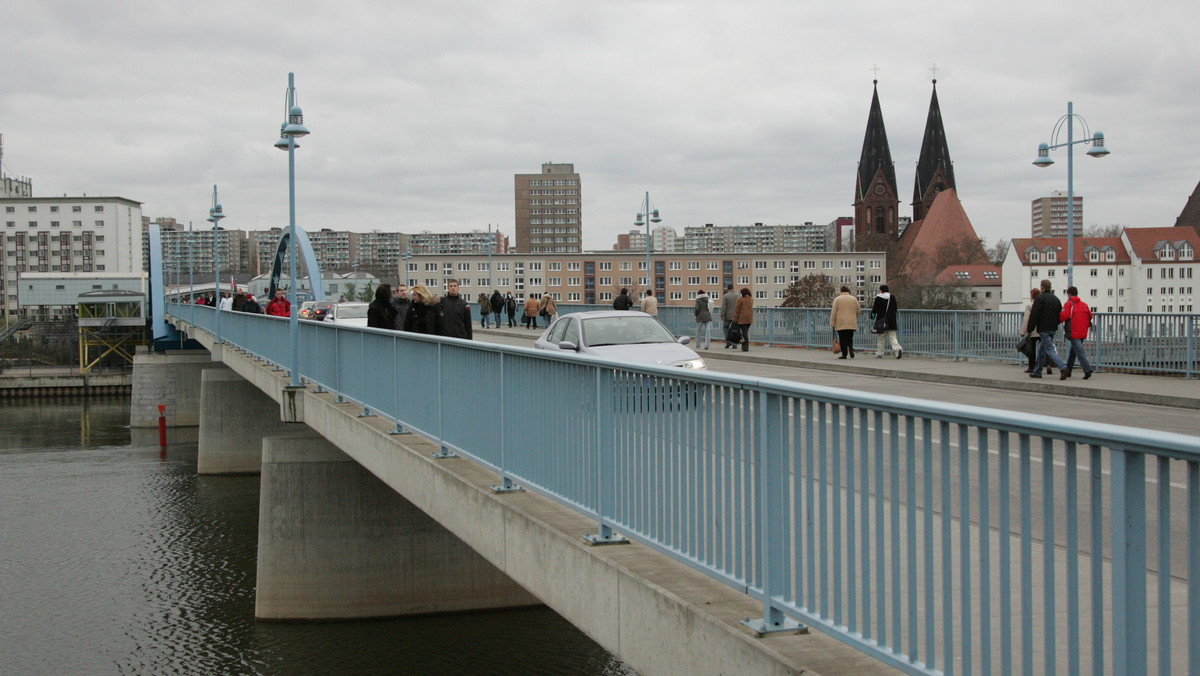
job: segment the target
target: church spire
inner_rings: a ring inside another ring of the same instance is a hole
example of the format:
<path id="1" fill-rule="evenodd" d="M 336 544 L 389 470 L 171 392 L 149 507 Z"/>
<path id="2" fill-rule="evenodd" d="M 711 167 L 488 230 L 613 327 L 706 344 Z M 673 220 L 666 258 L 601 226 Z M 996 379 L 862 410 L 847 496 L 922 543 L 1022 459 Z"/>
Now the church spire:
<path id="1" fill-rule="evenodd" d="M 855 236 L 870 234 L 885 234 L 895 238 L 898 234 L 898 218 L 897 209 L 899 201 L 894 167 L 886 134 L 878 93 L 878 81 L 875 79 L 873 96 L 857 174 L 855 197 Z"/>
<path id="2" fill-rule="evenodd" d="M 913 199 L 913 220 L 918 221 L 924 219 L 938 193 L 946 189 L 957 189 L 936 90 L 936 79 L 934 79 L 932 96 L 922 145 L 917 165 Z"/>

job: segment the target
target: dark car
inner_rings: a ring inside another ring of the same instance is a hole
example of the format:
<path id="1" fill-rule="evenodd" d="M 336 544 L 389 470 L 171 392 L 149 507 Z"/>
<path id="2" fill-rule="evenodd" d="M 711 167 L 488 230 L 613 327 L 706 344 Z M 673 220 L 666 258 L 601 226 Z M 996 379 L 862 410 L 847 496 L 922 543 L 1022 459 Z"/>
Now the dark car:
<path id="1" fill-rule="evenodd" d="M 310 319 L 317 321 L 323 321 L 328 314 L 331 307 L 337 303 L 329 301 L 318 301 L 311 307 L 309 320 Z"/>

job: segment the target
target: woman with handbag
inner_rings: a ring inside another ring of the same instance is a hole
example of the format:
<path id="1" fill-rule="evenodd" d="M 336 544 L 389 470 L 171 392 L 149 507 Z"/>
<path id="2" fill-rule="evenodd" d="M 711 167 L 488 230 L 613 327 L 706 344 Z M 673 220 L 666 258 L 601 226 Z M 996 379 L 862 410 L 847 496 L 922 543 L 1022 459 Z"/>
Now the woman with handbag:
<path id="1" fill-rule="evenodd" d="M 837 332 L 841 355 L 839 359 L 853 358 L 855 354 L 853 343 L 853 337 L 857 328 L 858 318 L 861 313 L 861 306 L 857 298 L 851 294 L 847 286 L 842 286 L 839 294 L 833 302 L 831 310 L 830 323 L 833 329 Z"/>
<path id="2" fill-rule="evenodd" d="M 1030 302 L 1026 303 L 1023 317 L 1021 322 L 1020 339 L 1017 349 L 1028 359 L 1028 366 L 1024 373 L 1030 373 L 1034 370 L 1036 359 L 1036 350 L 1039 339 L 1039 335 L 1036 328 L 1027 333 L 1026 329 L 1032 307 L 1032 302 L 1040 293 L 1040 288 L 1033 288 L 1030 292 Z"/>
<path id="3" fill-rule="evenodd" d="M 895 296 L 890 293 L 888 284 L 880 284 L 880 292 L 874 300 L 871 313 L 872 325 L 871 332 L 877 334 L 877 345 L 876 358 L 883 358 L 886 346 L 890 342 L 891 347 L 897 359 L 902 358 L 903 351 L 897 337 L 898 327 L 897 314 L 898 308 Z"/>

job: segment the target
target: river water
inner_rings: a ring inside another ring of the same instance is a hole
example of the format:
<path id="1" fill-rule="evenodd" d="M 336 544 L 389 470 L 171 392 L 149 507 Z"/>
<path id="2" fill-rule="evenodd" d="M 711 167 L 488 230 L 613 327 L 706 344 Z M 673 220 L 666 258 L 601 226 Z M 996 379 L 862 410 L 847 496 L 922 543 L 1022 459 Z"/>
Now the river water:
<path id="1" fill-rule="evenodd" d="M 320 623 L 265 623 L 253 618 L 259 482 L 257 476 L 197 477 L 195 429 L 171 430 L 165 455 L 160 452 L 156 430 L 130 430 L 127 398 L 106 399 L 0 402 L 0 674 L 536 674 L 634 675 L 633 671 L 553 612 L 543 608 L 384 620 Z"/>

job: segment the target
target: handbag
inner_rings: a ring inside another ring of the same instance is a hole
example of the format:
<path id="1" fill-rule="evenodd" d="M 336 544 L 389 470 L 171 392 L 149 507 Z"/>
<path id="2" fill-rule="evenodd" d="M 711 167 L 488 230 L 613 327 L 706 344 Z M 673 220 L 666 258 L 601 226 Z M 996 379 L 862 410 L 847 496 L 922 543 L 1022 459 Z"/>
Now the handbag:
<path id="1" fill-rule="evenodd" d="M 886 330 L 886 317 L 878 317 L 874 322 L 870 330 L 874 334 L 883 334 Z"/>
<path id="2" fill-rule="evenodd" d="M 1016 351 L 1023 353 L 1027 352 L 1029 345 L 1029 336 L 1023 336 L 1016 345 Z"/>
<path id="3" fill-rule="evenodd" d="M 742 342 L 742 332 L 740 326 L 736 324 L 731 324 L 728 334 L 727 341 L 731 343 L 738 343 Z"/>
<path id="4" fill-rule="evenodd" d="M 835 353 L 840 353 L 841 349 L 840 342 L 838 338 L 835 333 L 835 336 L 831 347 L 831 351 Z"/>

